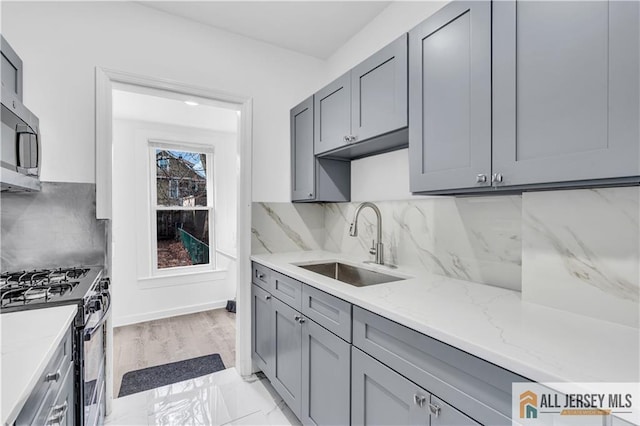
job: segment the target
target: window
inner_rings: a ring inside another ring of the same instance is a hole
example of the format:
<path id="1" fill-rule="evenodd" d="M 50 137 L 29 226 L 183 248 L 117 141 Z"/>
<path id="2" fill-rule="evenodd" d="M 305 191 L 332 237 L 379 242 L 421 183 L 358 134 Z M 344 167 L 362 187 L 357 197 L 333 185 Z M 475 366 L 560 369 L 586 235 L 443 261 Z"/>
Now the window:
<path id="1" fill-rule="evenodd" d="M 152 185 L 151 199 L 153 231 L 155 231 L 156 255 L 155 270 L 182 267 L 192 267 L 196 265 L 213 265 L 210 255 L 210 242 L 212 241 L 213 215 L 212 150 L 204 147 L 194 148 L 184 146 L 150 142 L 151 156 L 156 165 L 153 174 L 155 185 Z"/>

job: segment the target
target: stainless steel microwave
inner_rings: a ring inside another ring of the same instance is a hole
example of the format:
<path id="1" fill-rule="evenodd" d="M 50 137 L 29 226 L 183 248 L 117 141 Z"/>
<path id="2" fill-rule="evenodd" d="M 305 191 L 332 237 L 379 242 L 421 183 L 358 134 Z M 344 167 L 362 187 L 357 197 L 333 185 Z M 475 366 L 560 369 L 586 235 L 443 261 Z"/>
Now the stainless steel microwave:
<path id="1" fill-rule="evenodd" d="M 1 104 L 1 125 L 0 182 L 2 191 L 40 191 L 40 184 L 41 142 L 38 118 L 22 104 L 22 61 L 2 36 L 1 44 L 2 62 L 2 84 L 0 96 Z"/>

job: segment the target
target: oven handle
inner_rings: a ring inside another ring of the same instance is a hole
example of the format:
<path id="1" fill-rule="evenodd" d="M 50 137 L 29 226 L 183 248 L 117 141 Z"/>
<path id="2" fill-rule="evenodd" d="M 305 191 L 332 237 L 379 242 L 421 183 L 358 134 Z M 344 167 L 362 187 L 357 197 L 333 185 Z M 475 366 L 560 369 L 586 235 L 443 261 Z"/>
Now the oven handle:
<path id="1" fill-rule="evenodd" d="M 106 292 L 102 294 L 105 296 L 107 300 L 106 308 L 103 311 L 103 315 L 95 326 L 85 329 L 84 337 L 84 341 L 90 340 L 95 332 L 103 326 L 106 321 L 110 308 L 111 303 L 110 296 L 110 292 Z"/>

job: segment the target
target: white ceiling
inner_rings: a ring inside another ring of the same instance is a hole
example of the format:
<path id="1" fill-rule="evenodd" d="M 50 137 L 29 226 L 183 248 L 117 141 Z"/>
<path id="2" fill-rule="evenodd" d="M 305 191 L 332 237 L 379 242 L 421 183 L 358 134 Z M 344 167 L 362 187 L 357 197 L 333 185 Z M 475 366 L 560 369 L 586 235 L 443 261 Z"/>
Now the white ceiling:
<path id="1" fill-rule="evenodd" d="M 238 112 L 232 109 L 203 104 L 202 100 L 184 95 L 175 96 L 176 99 L 151 95 L 124 90 L 114 89 L 112 103 L 114 119 L 121 119 L 136 120 L 210 130 L 233 133 L 237 133 L 238 119 Z M 196 106 L 190 106 L 184 103 L 184 100 L 193 100 L 201 103 Z"/>
<path id="2" fill-rule="evenodd" d="M 144 1 L 139 4 L 204 24 L 222 29 L 321 59 L 326 59 L 345 43 L 391 3 L 390 1 Z"/>

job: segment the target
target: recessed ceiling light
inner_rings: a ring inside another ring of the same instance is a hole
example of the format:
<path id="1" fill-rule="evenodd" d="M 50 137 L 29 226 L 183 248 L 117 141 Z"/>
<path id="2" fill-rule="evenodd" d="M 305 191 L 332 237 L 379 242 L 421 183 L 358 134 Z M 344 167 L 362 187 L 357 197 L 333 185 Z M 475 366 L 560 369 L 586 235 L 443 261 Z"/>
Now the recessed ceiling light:
<path id="1" fill-rule="evenodd" d="M 199 104 L 197 102 L 193 101 L 184 101 L 184 103 L 190 106 L 198 106 Z"/>

